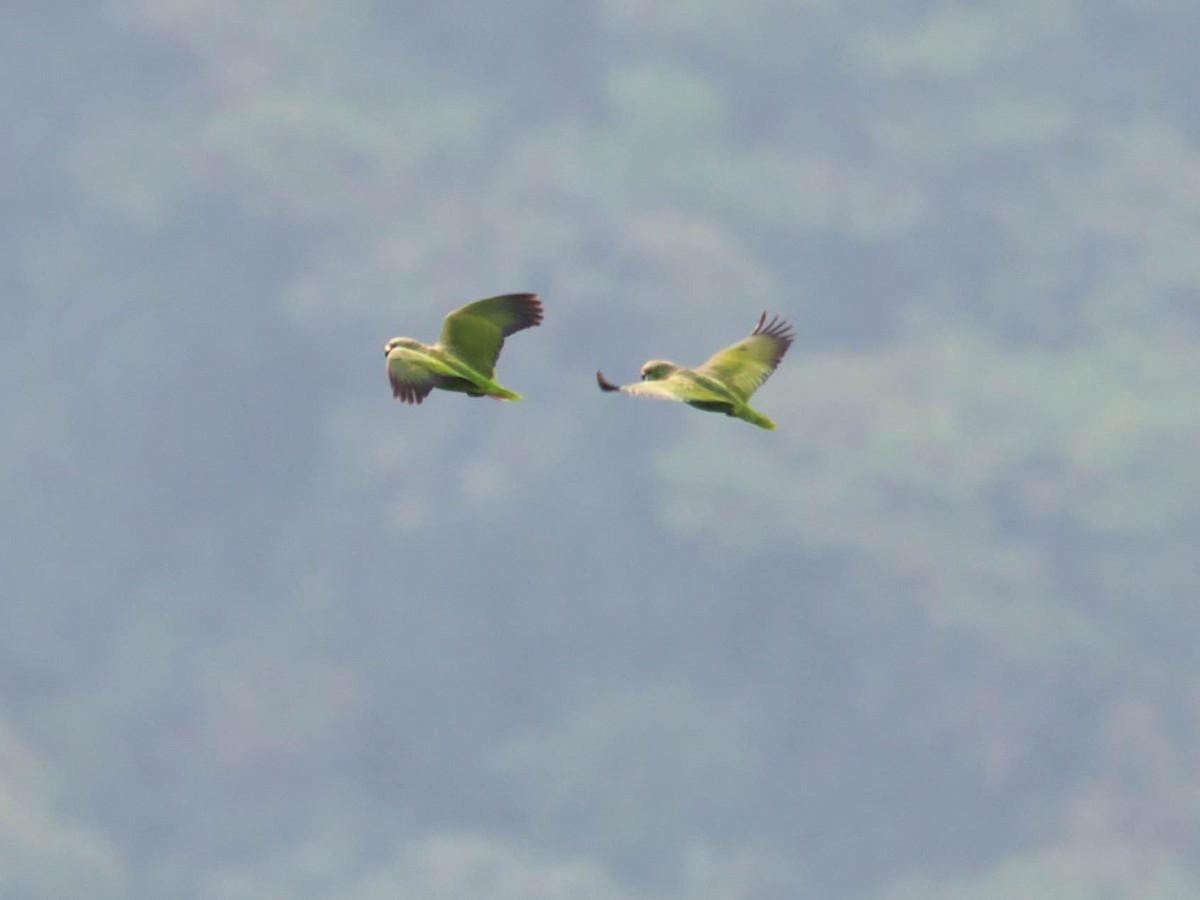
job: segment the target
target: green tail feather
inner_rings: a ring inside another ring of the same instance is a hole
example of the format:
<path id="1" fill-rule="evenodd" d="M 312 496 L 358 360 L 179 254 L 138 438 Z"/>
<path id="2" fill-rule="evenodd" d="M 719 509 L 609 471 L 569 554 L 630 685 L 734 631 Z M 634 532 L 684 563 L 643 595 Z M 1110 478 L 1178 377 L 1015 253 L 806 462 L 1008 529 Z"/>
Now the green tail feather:
<path id="1" fill-rule="evenodd" d="M 487 395 L 499 399 L 511 401 L 519 401 L 523 399 L 522 395 L 503 386 L 495 382 L 491 382 L 488 386 Z"/>
<path id="2" fill-rule="evenodd" d="M 745 406 L 734 413 L 737 417 L 766 430 L 775 430 L 777 426 L 773 420 L 748 406 Z"/>

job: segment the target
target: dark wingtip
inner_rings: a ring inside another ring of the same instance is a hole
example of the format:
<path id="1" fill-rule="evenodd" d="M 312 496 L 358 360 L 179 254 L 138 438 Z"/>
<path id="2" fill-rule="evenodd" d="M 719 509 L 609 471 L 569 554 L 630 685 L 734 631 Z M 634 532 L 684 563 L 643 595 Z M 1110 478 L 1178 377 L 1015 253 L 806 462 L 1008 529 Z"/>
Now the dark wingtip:
<path id="1" fill-rule="evenodd" d="M 526 328 L 540 325 L 544 317 L 544 310 L 539 297 L 537 293 L 521 293 L 512 296 L 518 298 L 522 306 L 521 327 Z"/>
<path id="2" fill-rule="evenodd" d="M 597 370 L 596 375 L 597 382 L 601 390 L 607 392 L 614 392 L 620 390 L 620 387 L 610 382 L 605 378 L 600 370 Z"/>
<path id="3" fill-rule="evenodd" d="M 775 314 L 768 323 L 767 318 L 768 312 L 764 310 L 752 335 L 762 335 L 774 339 L 775 345 L 771 365 L 772 370 L 777 367 L 793 342 L 794 334 L 791 325 L 785 320 Z"/>
<path id="4" fill-rule="evenodd" d="M 399 382 L 393 381 L 392 386 L 393 397 L 402 403 L 416 405 L 420 405 L 424 400 L 426 395 L 415 389 L 411 386 Z"/>
<path id="5" fill-rule="evenodd" d="M 504 336 L 509 336 L 519 331 L 542 324 L 544 311 L 538 294 L 530 292 L 523 292 L 499 295 L 485 299 L 492 301 L 502 301 L 506 310 L 512 318 L 511 322 L 502 329 Z"/>
<path id="6" fill-rule="evenodd" d="M 764 311 L 761 315 L 757 325 L 752 334 L 754 335 L 761 334 L 778 339 L 786 344 L 790 344 L 794 337 L 792 326 L 777 315 L 773 316 L 769 322 L 766 318 L 768 313 Z"/>
<path id="7" fill-rule="evenodd" d="M 531 319 L 531 327 L 540 325 L 544 317 L 544 310 L 539 297 L 536 293 L 529 293 L 524 295 L 530 311 Z"/>

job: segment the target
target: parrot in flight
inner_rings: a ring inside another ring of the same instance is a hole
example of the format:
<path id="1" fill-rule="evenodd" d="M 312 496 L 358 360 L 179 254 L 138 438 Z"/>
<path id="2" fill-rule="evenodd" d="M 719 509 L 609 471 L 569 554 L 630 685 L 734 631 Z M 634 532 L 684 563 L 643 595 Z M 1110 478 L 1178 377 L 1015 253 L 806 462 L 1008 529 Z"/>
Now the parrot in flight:
<path id="1" fill-rule="evenodd" d="M 641 382 L 620 386 L 610 383 L 598 369 L 596 376 L 601 390 L 682 402 L 705 411 L 724 413 L 768 430 L 776 429 L 776 422 L 749 405 L 749 398 L 775 370 L 791 345 L 793 338 L 791 326 L 776 315 L 768 322 L 765 310 L 754 330 L 748 337 L 719 351 L 694 370 L 666 360 L 650 360 L 641 367 Z"/>
<path id="2" fill-rule="evenodd" d="M 535 293 L 516 293 L 482 299 L 463 306 L 446 315 L 438 342 L 430 345 L 409 337 L 394 337 L 385 343 L 386 368 L 394 397 L 404 403 L 420 404 L 434 388 L 464 393 L 472 397 L 487 396 L 504 400 L 521 400 L 521 395 L 494 380 L 494 368 L 505 338 L 517 332 L 540 324 L 544 315 L 541 303 Z"/>

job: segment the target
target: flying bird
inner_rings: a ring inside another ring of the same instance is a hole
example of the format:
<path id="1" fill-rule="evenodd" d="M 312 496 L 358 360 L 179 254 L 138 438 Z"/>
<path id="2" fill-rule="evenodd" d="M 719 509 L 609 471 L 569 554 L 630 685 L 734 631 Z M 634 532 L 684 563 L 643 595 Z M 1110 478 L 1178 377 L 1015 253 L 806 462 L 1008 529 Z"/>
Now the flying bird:
<path id="1" fill-rule="evenodd" d="M 768 322 L 765 310 L 750 336 L 719 351 L 697 368 L 689 369 L 665 360 L 650 360 L 641 367 L 641 382 L 622 386 L 610 383 L 598 369 L 596 376 L 601 390 L 626 392 L 633 395 L 680 401 L 702 410 L 723 413 L 769 430 L 776 429 L 776 422 L 749 406 L 749 399 L 774 371 L 791 345 L 793 338 L 791 326 L 776 315 Z"/>
<path id="2" fill-rule="evenodd" d="M 439 340 L 431 345 L 406 337 L 394 337 L 385 344 L 386 368 L 394 397 L 405 403 L 420 404 L 434 388 L 465 393 L 472 397 L 487 396 L 505 400 L 520 400 L 522 396 L 494 380 L 494 368 L 505 338 L 519 331 L 540 324 L 543 317 L 542 304 L 535 293 L 517 293 L 497 296 L 475 301 L 453 311 L 445 317 Z"/>

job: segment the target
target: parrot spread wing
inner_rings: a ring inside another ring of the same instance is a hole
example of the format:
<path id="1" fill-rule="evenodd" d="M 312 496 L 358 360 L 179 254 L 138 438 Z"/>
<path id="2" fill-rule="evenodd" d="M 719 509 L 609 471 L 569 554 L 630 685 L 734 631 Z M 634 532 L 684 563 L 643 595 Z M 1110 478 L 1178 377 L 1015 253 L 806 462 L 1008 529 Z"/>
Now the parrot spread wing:
<path id="1" fill-rule="evenodd" d="M 544 312 L 536 293 L 521 293 L 502 295 L 475 301 L 453 311 L 445 317 L 439 341 L 443 348 L 456 355 L 474 369 L 489 378 L 493 376 L 495 364 L 506 337 L 518 331 L 540 324 Z"/>
<path id="2" fill-rule="evenodd" d="M 728 402 L 728 399 L 710 391 L 681 373 L 672 375 L 665 379 L 642 381 L 626 385 L 618 386 L 607 381 L 601 372 L 597 371 L 597 382 L 603 391 L 619 391 L 633 395 L 658 399 L 685 402 Z"/>
<path id="3" fill-rule="evenodd" d="M 394 397 L 405 403 L 420 404 L 436 385 L 437 376 L 427 368 L 417 363 L 396 357 L 389 357 L 387 365 L 388 375 L 392 388 Z"/>
<path id="4" fill-rule="evenodd" d="M 746 338 L 716 353 L 698 368 L 698 372 L 715 378 L 723 383 L 745 402 L 774 371 L 792 343 L 793 337 L 791 326 L 776 315 L 768 323 L 764 312 L 752 334 Z"/>

